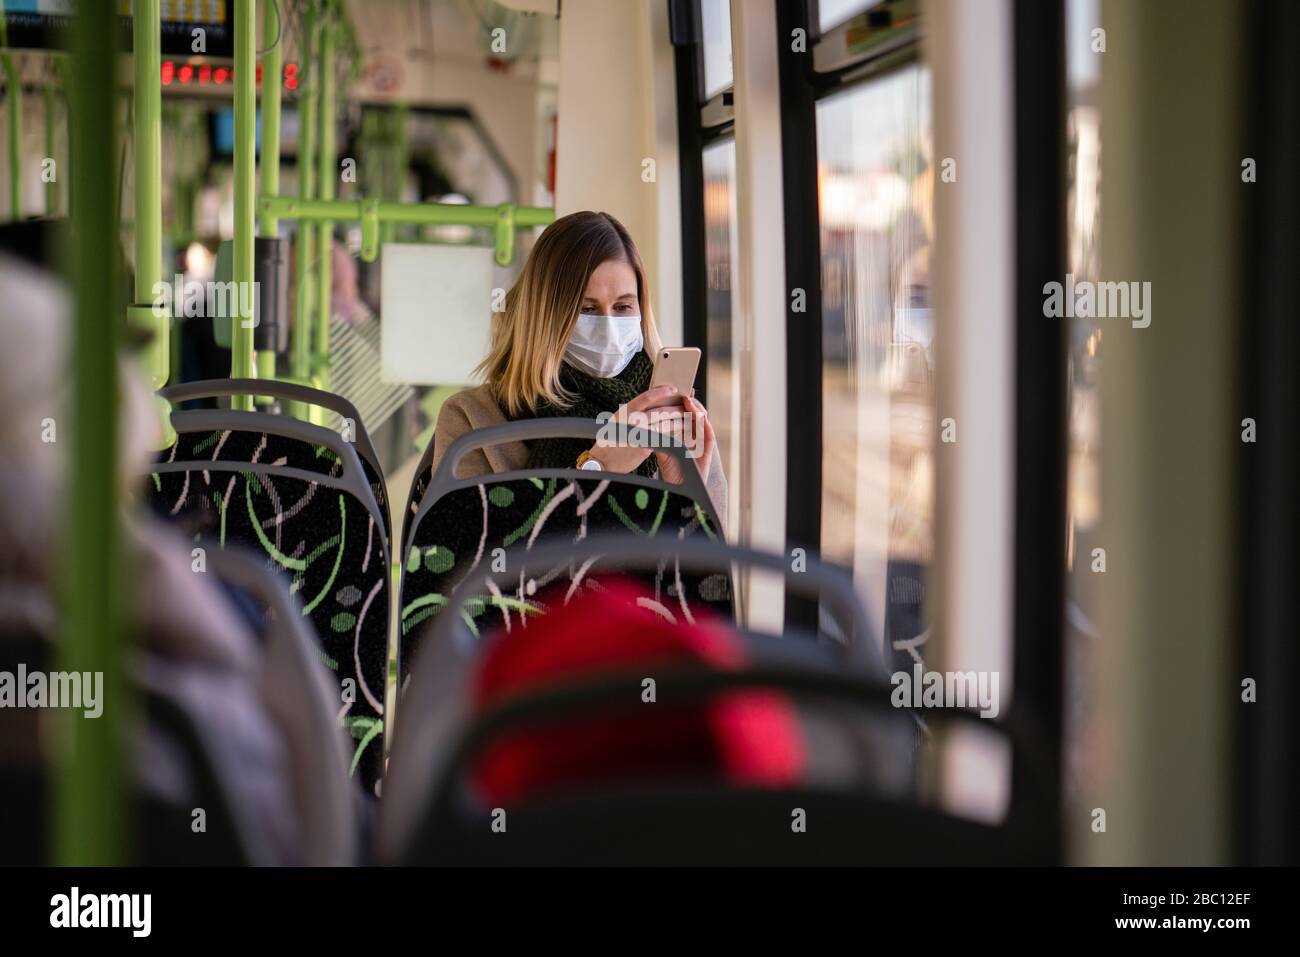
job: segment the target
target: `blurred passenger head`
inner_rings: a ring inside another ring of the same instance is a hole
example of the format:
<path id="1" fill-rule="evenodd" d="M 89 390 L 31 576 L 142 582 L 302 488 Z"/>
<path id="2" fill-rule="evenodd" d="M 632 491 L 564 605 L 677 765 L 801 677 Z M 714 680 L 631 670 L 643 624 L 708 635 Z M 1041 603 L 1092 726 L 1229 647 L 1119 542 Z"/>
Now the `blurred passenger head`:
<path id="1" fill-rule="evenodd" d="M 807 764 L 807 749 L 793 700 L 780 692 L 750 687 L 651 708 L 599 708 L 499 735 L 482 753 L 474 775 L 478 792 L 491 806 L 536 797 L 627 785 L 705 779 L 752 787 L 789 787 L 798 781 Z M 691 665 L 722 671 L 741 670 L 751 662 L 751 653 L 729 622 L 704 612 L 693 622 L 672 621 L 654 607 L 659 604 L 645 582 L 629 578 L 603 577 L 599 588 L 588 588 L 567 602 L 569 587 L 560 583 L 535 599 L 548 613 L 528 619 L 527 626 L 493 634 L 476 663 L 472 684 L 473 708 L 480 715 L 516 697 L 561 684 Z"/>
<path id="2" fill-rule="evenodd" d="M 0 451 L 0 469 L 8 480 L 29 482 L 46 487 L 60 487 L 73 432 L 70 414 L 71 385 L 70 360 L 71 300 L 65 287 L 53 274 L 0 253 L 0 344 Z M 119 378 L 119 467 L 123 483 L 141 474 L 160 432 L 147 388 L 134 364 L 123 362 Z M 0 509 L 19 505 L 0 497 Z"/>
<path id="3" fill-rule="evenodd" d="M 579 314 L 639 318 L 645 349 L 653 353 L 661 345 L 651 309 L 649 286 L 640 254 L 623 224 L 605 212 L 581 211 L 560 218 L 544 230 L 531 251 L 518 279 L 507 294 L 504 311 L 494 316 L 490 350 L 479 369 L 511 417 L 550 403 L 562 406 L 574 401 L 559 382 L 560 369 Z"/>

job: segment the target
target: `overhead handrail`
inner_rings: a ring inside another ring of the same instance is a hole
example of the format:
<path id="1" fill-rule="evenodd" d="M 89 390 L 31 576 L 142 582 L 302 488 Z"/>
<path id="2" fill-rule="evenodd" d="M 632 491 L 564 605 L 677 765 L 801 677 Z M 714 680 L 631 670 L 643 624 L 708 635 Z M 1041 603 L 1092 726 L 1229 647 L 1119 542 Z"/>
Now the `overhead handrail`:
<path id="1" fill-rule="evenodd" d="M 501 266 L 509 265 L 515 257 L 515 230 L 548 225 L 556 219 L 554 210 L 546 207 L 518 206 L 510 202 L 493 206 L 445 203 L 410 203 L 328 198 L 304 199 L 299 197 L 264 195 L 259 198 L 259 210 L 263 215 L 331 225 L 335 222 L 356 222 L 365 226 L 365 222 L 436 226 L 447 225 L 492 227 L 495 231 L 496 262 Z M 362 259 L 371 263 L 378 257 L 378 242 L 372 242 L 368 248 L 363 236 Z"/>

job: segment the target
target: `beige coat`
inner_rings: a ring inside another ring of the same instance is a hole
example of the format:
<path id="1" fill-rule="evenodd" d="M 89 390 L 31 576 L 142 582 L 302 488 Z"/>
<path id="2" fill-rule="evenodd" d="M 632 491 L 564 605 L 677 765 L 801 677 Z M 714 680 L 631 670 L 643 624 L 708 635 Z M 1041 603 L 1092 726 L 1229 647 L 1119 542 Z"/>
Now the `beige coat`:
<path id="1" fill-rule="evenodd" d="M 445 450 L 459 437 L 473 430 L 505 423 L 506 419 L 487 385 L 461 390 L 449 398 L 442 405 L 435 428 L 432 473 L 436 473 Z M 472 451 L 463 456 L 457 470 L 459 478 L 524 469 L 529 454 L 524 442 L 510 442 Z M 727 517 L 727 483 L 722 467 L 720 454 L 715 451 L 705 483 L 711 501 L 724 531 Z"/>

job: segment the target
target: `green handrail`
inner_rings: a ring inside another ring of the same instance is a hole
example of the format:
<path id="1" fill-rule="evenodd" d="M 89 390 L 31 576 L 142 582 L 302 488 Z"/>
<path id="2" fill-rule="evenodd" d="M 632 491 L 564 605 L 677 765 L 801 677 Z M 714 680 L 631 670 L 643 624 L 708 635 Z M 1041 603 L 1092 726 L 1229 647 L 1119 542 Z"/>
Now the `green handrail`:
<path id="1" fill-rule="evenodd" d="M 235 140 L 233 160 L 234 172 L 234 218 L 233 273 L 237 303 L 232 320 L 231 351 L 231 378 L 249 378 L 253 375 L 254 355 L 251 304 L 254 276 L 254 233 L 256 148 L 256 0 L 241 0 L 234 5 L 235 46 L 234 109 Z M 252 396 L 237 396 L 232 399 L 233 408 L 253 410 Z"/>
<path id="2" fill-rule="evenodd" d="M 61 546 L 59 670 L 102 675 L 102 715 L 92 720 L 73 708 L 57 712 L 59 735 L 54 786 L 54 862 L 64 865 L 112 865 L 122 861 L 126 766 L 123 740 L 130 709 L 123 659 L 126 611 L 119 551 L 117 358 L 123 325 L 114 294 L 118 259 L 117 161 L 115 112 L 116 44 L 105 41 L 117 28 L 117 6 L 100 0 L 79 0 L 73 22 L 72 109 L 77 134 L 72 137 L 73 213 L 79 233 L 68 251 L 76 308 L 71 351 L 71 455 L 67 464 L 68 502 Z"/>
<path id="3" fill-rule="evenodd" d="M 440 203 L 403 203 L 366 200 L 309 199 L 275 196 L 263 196 L 258 199 L 261 213 L 307 222 L 360 222 L 363 230 L 361 256 L 367 262 L 374 261 L 378 254 L 378 224 L 390 222 L 399 224 L 489 226 L 495 229 L 497 260 L 503 266 L 513 261 L 515 230 L 548 225 L 555 219 L 554 209 L 544 207 L 516 206 L 510 202 L 495 206 Z"/>

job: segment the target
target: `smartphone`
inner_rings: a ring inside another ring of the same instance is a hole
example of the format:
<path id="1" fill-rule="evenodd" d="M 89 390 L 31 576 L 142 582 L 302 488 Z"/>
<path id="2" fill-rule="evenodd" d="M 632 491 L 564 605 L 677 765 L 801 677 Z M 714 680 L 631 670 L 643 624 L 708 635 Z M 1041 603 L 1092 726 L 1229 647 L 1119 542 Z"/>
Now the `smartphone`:
<path id="1" fill-rule="evenodd" d="M 671 347 L 660 349 L 657 354 L 650 389 L 667 384 L 676 386 L 677 394 L 656 404 L 651 408 L 680 404 L 682 398 L 691 394 L 701 355 L 701 349 L 694 347 Z"/>

